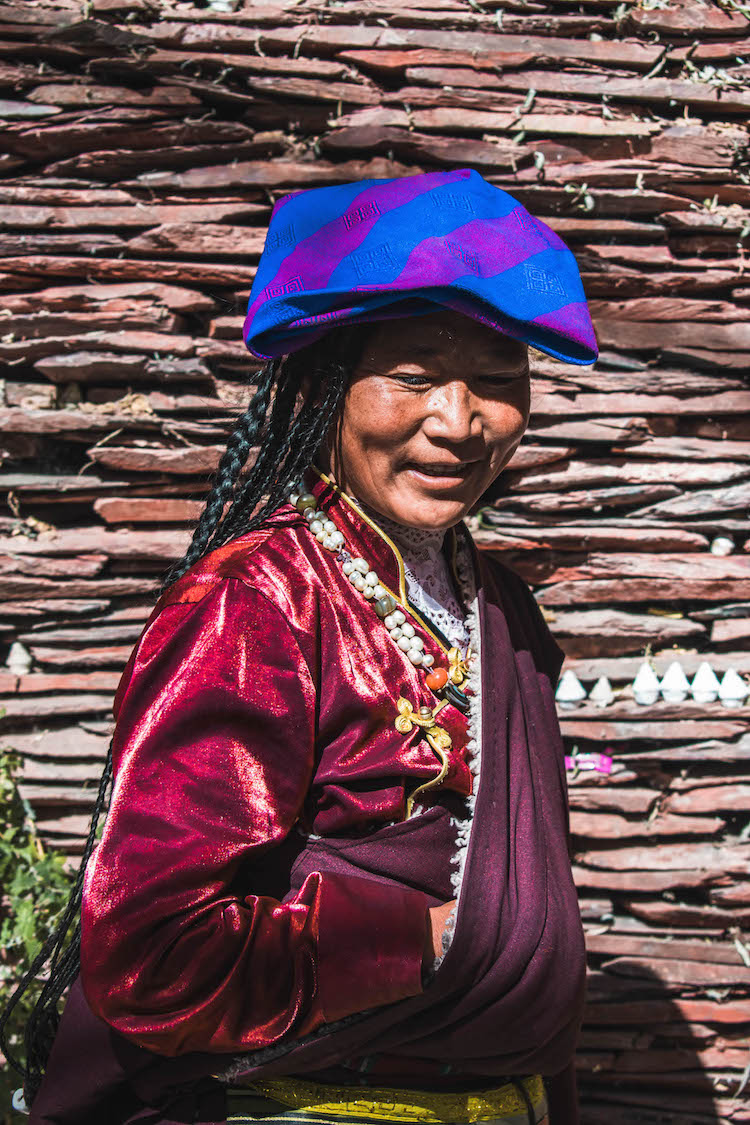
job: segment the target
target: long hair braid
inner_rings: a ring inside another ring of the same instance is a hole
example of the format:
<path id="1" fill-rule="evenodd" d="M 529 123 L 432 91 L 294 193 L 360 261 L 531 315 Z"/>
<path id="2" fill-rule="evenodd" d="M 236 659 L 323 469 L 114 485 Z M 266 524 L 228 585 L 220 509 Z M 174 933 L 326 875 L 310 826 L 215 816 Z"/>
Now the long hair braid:
<path id="1" fill-rule="evenodd" d="M 266 363 L 257 374 L 254 395 L 229 436 L 204 507 L 185 555 L 168 571 L 161 589 L 166 589 L 211 550 L 256 528 L 286 500 L 288 486 L 298 479 L 312 461 L 335 422 L 351 376 L 360 357 L 367 325 L 337 327 L 307 347 Z M 30 1107 L 40 1086 L 59 1023 L 59 1002 L 80 971 L 81 901 L 87 866 L 95 845 L 98 822 L 105 809 L 113 768 L 112 747 L 110 743 L 82 858 L 68 900 L 52 932 L 21 979 L 0 1017 L 0 1045 L 8 1061 L 23 1076 L 25 1103 Z M 26 992 L 38 981 L 46 965 L 47 975 L 24 1032 L 26 1066 L 15 1056 L 7 1029 L 11 1015 Z M 239 482 L 253 448 L 258 452 L 243 484 Z"/>
<path id="2" fill-rule="evenodd" d="M 225 505 L 232 496 L 237 482 L 267 413 L 273 385 L 278 375 L 280 361 L 276 360 L 267 363 L 258 374 L 255 393 L 248 407 L 235 424 L 217 468 L 214 482 L 196 526 L 189 546 L 179 565 L 182 574 L 205 554 L 222 516 Z M 165 586 L 170 584 L 178 575 L 170 570 Z"/>
<path id="3" fill-rule="evenodd" d="M 100 781 L 85 847 L 69 898 L 52 932 L 21 979 L 0 1016 L 0 1044 L 7 1060 L 24 1077 L 24 1097 L 29 1107 L 41 1082 L 59 1022 L 58 1002 L 78 973 L 80 958 L 80 942 L 81 932 L 80 907 L 87 864 L 94 847 L 98 823 L 106 802 L 107 793 L 112 774 L 112 745 L 111 741 Z M 26 1025 L 24 1039 L 26 1054 L 26 1067 L 15 1057 L 6 1029 L 13 1012 L 30 985 L 35 981 L 48 961 L 49 965 L 47 976 L 38 999 Z M 74 930 L 66 946 L 66 939 L 72 925 Z"/>
<path id="4" fill-rule="evenodd" d="M 291 416 L 300 380 L 310 371 L 299 368 L 301 358 L 291 354 L 287 360 L 286 378 L 280 387 L 277 396 L 279 414 L 274 410 L 269 423 L 269 444 L 278 451 L 273 459 L 259 457 L 247 482 L 237 496 L 214 540 L 215 546 L 230 541 L 248 528 L 257 526 L 283 501 L 287 485 L 299 477 L 310 462 L 310 449 L 317 450 L 337 411 L 346 386 L 346 368 L 342 365 L 328 368 L 335 378 L 321 379 L 321 367 L 313 368 L 314 390 L 307 393 L 295 417 Z M 261 508 L 249 519 L 258 496 L 264 494 L 270 484 L 269 494 Z"/>
<path id="5" fill-rule="evenodd" d="M 339 328 L 315 344 L 286 356 L 276 382 L 273 406 L 267 419 L 257 457 L 244 485 L 237 489 L 231 505 L 214 533 L 211 546 L 219 546 L 257 527 L 286 500 L 287 489 L 310 464 L 335 418 L 362 347 L 364 330 L 358 326 Z M 183 573 L 183 564 L 178 564 L 177 573 Z"/>

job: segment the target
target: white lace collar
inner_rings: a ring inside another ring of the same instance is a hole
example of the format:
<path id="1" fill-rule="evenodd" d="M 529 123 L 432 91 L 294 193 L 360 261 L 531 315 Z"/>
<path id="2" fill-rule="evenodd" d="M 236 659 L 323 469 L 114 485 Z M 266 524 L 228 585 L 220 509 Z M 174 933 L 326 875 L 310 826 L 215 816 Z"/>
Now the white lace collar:
<path id="1" fill-rule="evenodd" d="M 358 503 L 378 527 L 392 539 L 402 555 L 408 598 L 414 608 L 443 632 L 451 644 L 465 651 L 469 639 L 465 611 L 458 600 L 443 548 L 446 536 L 445 529 L 423 529 L 402 525 L 383 515 L 358 498 Z M 459 536 L 459 551 L 466 548 Z M 470 560 L 464 560 L 471 569 Z"/>
<path id="2" fill-rule="evenodd" d="M 436 554 L 442 550 L 446 534 L 445 529 L 423 529 L 402 525 L 383 515 L 359 501 L 360 504 L 377 524 L 396 544 L 402 552 L 417 553 L 427 556 Z"/>

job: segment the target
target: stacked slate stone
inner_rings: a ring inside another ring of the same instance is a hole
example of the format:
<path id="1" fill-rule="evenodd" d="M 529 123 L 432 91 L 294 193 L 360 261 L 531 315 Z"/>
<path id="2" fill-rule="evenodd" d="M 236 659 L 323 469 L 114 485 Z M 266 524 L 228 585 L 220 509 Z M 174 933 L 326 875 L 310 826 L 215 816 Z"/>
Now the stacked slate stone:
<path id="1" fill-rule="evenodd" d="M 575 869 L 590 954 L 589 1000 L 579 1059 L 585 1125 L 701 1125 L 748 1122 L 750 999 L 750 707 L 694 694 L 637 703 L 632 684 L 644 661 L 660 679 L 675 660 L 690 680 L 705 661 L 719 678 L 732 668 L 746 687 L 750 668 L 750 175 L 747 122 L 750 105 L 750 12 L 740 0 L 549 0 L 363 0 L 359 2 L 210 0 L 199 7 L 177 0 L 14 0 L 0 6 L 0 359 L 3 381 L 0 544 L 2 741 L 23 755 L 23 786 L 45 842 L 78 854 L 107 744 L 113 690 L 169 561 L 182 552 L 233 416 L 248 396 L 256 366 L 239 341 L 241 318 L 274 200 L 297 188 L 451 167 L 474 167 L 552 225 L 577 253 L 603 353 L 593 371 L 536 358 L 533 421 L 495 503 L 472 522 L 481 549 L 498 553 L 531 583 L 582 689 L 560 703 L 569 757 Z M 612 689 L 588 694 L 604 675 Z"/>

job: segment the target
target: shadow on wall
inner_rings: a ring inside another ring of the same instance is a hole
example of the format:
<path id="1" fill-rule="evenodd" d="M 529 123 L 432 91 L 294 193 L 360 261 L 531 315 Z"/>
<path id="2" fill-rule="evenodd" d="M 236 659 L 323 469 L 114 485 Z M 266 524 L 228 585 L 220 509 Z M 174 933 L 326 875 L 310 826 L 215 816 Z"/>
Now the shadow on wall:
<path id="1" fill-rule="evenodd" d="M 717 1008 L 724 1008 L 702 994 L 689 999 L 654 973 L 639 967 L 639 977 L 618 977 L 595 969 L 590 972 L 585 1016 L 578 1054 L 578 1076 L 581 1106 L 581 1125 L 745 1125 L 750 1122 L 750 1102 L 747 1091 L 735 1097 L 741 1082 L 741 1070 L 723 1070 L 717 1056 L 723 1051 L 746 1050 L 749 1025 L 716 1022 Z M 731 1000 L 726 1001 L 726 1013 L 731 1009 Z"/>

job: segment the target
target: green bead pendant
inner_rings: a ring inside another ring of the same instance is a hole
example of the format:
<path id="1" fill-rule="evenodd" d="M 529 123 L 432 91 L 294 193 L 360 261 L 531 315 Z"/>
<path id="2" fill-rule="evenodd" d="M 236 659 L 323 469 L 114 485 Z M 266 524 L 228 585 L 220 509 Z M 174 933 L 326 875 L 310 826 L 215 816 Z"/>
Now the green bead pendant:
<path id="1" fill-rule="evenodd" d="M 315 497 L 309 493 L 301 496 L 298 499 L 295 506 L 300 513 L 304 513 L 306 509 L 316 507 L 317 502 Z"/>
<path id="2" fill-rule="evenodd" d="M 377 600 L 374 604 L 374 608 L 376 613 L 380 618 L 384 618 L 393 613 L 397 607 L 397 603 L 391 595 L 387 595 Z"/>

